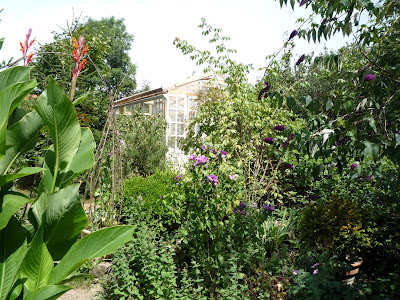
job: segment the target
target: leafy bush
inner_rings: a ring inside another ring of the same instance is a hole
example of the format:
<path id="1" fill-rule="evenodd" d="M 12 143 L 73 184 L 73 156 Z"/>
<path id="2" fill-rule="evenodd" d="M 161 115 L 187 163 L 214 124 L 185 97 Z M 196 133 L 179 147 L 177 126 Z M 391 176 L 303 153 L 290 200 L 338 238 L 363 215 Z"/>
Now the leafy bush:
<path id="1" fill-rule="evenodd" d="M 196 264 L 192 264 L 192 278 L 188 273 L 187 269 L 178 270 L 175 264 L 174 260 L 176 244 L 174 239 L 170 240 L 158 235 L 158 231 L 154 230 L 145 223 L 139 222 L 133 239 L 124 247 L 118 250 L 114 255 L 111 277 L 105 285 L 105 299 L 169 299 L 173 300 L 178 299 L 206 299 L 203 295 L 201 284 L 203 280 L 199 275 Z"/>
<path id="2" fill-rule="evenodd" d="M 372 217 L 371 210 L 363 209 L 357 202 L 350 200 L 341 198 L 334 194 L 328 201 L 320 201 L 305 208 L 299 224 L 299 230 L 301 239 L 320 250 L 328 250 L 332 254 L 336 254 L 342 259 L 348 259 L 353 261 L 362 257 L 366 250 L 375 246 L 376 240 L 375 236 L 378 230 L 377 226 Z"/>
<path id="3" fill-rule="evenodd" d="M 147 176 L 153 174 L 159 169 L 163 169 L 165 166 L 165 157 L 168 150 L 165 139 L 166 135 L 166 121 L 162 116 L 142 115 L 138 111 L 133 111 L 131 116 L 123 115 L 117 115 L 117 125 L 121 134 L 120 137 L 123 151 L 124 169 L 125 174 L 138 174 L 143 176 Z"/>
<path id="4" fill-rule="evenodd" d="M 145 219 L 150 222 L 160 221 L 166 226 L 175 222 L 179 222 L 179 217 L 173 209 L 174 204 L 170 200 L 169 194 L 172 192 L 172 189 L 175 184 L 174 177 L 175 176 L 172 172 L 162 171 L 158 171 L 149 177 L 135 176 L 124 181 L 124 200 L 121 207 L 122 215 L 122 221 L 126 223 L 135 222 L 139 220 Z"/>

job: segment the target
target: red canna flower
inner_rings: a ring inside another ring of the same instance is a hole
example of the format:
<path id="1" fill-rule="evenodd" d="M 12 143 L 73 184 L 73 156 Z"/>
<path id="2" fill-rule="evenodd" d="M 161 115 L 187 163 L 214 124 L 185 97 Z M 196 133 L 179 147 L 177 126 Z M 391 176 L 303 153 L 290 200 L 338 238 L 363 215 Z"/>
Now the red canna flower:
<path id="1" fill-rule="evenodd" d="M 29 41 L 32 32 L 32 28 L 31 27 L 26 35 L 26 39 L 23 43 L 21 42 L 20 41 L 21 50 L 23 54 L 24 66 L 28 66 L 31 61 L 34 54 L 33 53 L 28 55 L 28 53 L 29 49 L 36 40 L 36 38 L 32 39 L 34 40 Z"/>
<path id="2" fill-rule="evenodd" d="M 87 60 L 83 58 L 85 54 L 88 50 L 88 44 L 84 45 L 84 37 L 80 35 L 79 40 L 79 44 L 76 39 L 75 37 L 73 41 L 74 45 L 73 55 L 75 62 L 75 67 L 73 70 L 73 77 L 77 78 L 84 67 L 87 61 Z"/>

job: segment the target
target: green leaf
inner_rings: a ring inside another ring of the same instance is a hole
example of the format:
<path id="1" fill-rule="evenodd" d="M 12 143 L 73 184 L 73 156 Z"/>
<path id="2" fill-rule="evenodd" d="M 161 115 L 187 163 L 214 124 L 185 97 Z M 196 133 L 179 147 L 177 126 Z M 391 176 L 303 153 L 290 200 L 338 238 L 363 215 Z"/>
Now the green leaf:
<path id="1" fill-rule="evenodd" d="M 331 99 L 328 99 L 326 103 L 326 108 L 325 106 L 326 111 L 330 110 L 333 106 L 333 103 Z"/>
<path id="2" fill-rule="evenodd" d="M 372 143 L 368 141 L 364 141 L 365 148 L 363 154 L 364 152 L 364 156 L 371 155 L 372 155 L 372 157 L 375 161 L 378 157 L 379 153 L 379 146 L 376 144 Z"/>
<path id="3" fill-rule="evenodd" d="M 46 165 L 48 166 L 53 177 L 51 186 L 46 186 L 50 193 L 54 192 L 56 188 L 56 180 L 59 172 L 66 168 L 78 150 L 81 138 L 81 131 L 75 109 L 70 100 L 56 84 L 54 80 L 50 79 L 48 87 L 37 100 L 35 106 L 38 113 L 49 128 L 54 147 L 53 150 L 48 150 L 45 156 Z"/>
<path id="4" fill-rule="evenodd" d="M 4 186 L 7 182 L 10 182 L 16 179 L 34 174 L 38 173 L 45 170 L 46 169 L 35 167 L 27 167 L 22 169 L 18 172 L 13 174 L 8 174 L 1 176 L 0 177 L 0 187 Z"/>
<path id="5" fill-rule="evenodd" d="M 49 196 L 48 205 L 45 213 L 44 236 L 44 241 L 54 260 L 60 260 L 76 241 L 82 231 L 87 225 L 87 217 L 82 207 L 79 197 L 79 184 L 75 184 L 59 190 L 59 191 Z"/>
<path id="6" fill-rule="evenodd" d="M 61 169 L 57 178 L 56 187 L 63 188 L 69 184 L 72 180 L 85 171 L 93 166 L 94 162 L 94 150 L 96 145 L 93 137 L 92 133 L 89 128 L 81 128 L 81 138 L 80 145 L 78 151 L 74 156 L 68 165 L 62 171 Z M 46 182 L 45 185 L 48 186 L 51 182 L 53 178 L 50 171 L 46 171 L 43 177 L 43 181 Z M 45 164 L 45 168 L 48 168 L 47 164 Z"/>
<path id="7" fill-rule="evenodd" d="M 2 91 L 9 86 L 20 82 L 27 81 L 30 79 L 29 76 L 32 67 L 27 67 L 17 66 L 5 70 L 1 72 L 0 73 L 0 92 Z"/>
<path id="8" fill-rule="evenodd" d="M 71 248 L 52 272 L 50 277 L 49 284 L 57 284 L 64 280 L 69 274 L 77 269 L 88 260 L 103 256 L 114 252 L 117 248 L 130 240 L 136 227 L 134 226 L 117 226 L 114 227 L 102 229 L 91 234 L 77 241 Z"/>
<path id="9" fill-rule="evenodd" d="M 36 111 L 32 111 L 24 116 L 21 120 L 15 123 L 8 128 L 6 135 L 6 144 L 11 146 L 6 151 L 4 159 L 0 161 L 0 174 L 3 175 L 8 172 L 9 169 L 17 158 L 21 155 L 34 148 L 36 144 L 38 132 L 42 128 L 44 124 L 42 120 Z"/>
<path id="10" fill-rule="evenodd" d="M 309 96 L 306 96 L 305 101 L 306 107 L 308 107 L 312 101 L 312 100 L 311 96 L 307 95 Z"/>
<path id="11" fill-rule="evenodd" d="M 296 103 L 295 99 L 291 96 L 290 96 L 285 100 L 287 100 L 287 104 L 289 108 L 290 109 L 295 112 Z"/>
<path id="12" fill-rule="evenodd" d="M 395 133 L 396 147 L 399 145 L 400 145 L 400 134 L 396 133 Z"/>
<path id="13" fill-rule="evenodd" d="M 351 111 L 352 107 L 352 102 L 353 101 L 349 100 L 345 102 L 344 103 L 344 107 L 346 111 L 347 112 L 349 113 Z"/>
<path id="14" fill-rule="evenodd" d="M 16 213 L 21 206 L 29 202 L 28 198 L 22 194 L 14 192 L 13 192 L 8 193 L 8 194 L 1 196 L 0 205 L 0 230 L 7 226 L 8 222 L 13 215 L 15 213 Z"/>
<path id="15" fill-rule="evenodd" d="M 21 267 L 21 276 L 27 279 L 24 285 L 28 290 L 32 292 L 44 286 L 46 286 L 53 268 L 53 260 L 43 240 L 43 224 L 42 224 L 36 234 L 31 244 L 31 246 L 25 258 Z"/>
<path id="16" fill-rule="evenodd" d="M 0 160 L 4 157 L 6 150 L 6 133 L 8 122 L 8 118 L 13 111 L 17 106 L 22 99 L 27 96 L 32 89 L 37 85 L 35 80 L 21 82 L 12 84 L 8 86 L 4 84 L 13 82 L 14 77 L 4 79 L 6 82 L 1 82 L 1 79 L 6 76 L 2 76 L 5 71 L 0 73 L 0 112 Z M 7 82 L 8 79 L 12 81 Z"/>
<path id="17" fill-rule="evenodd" d="M 18 278 L 19 271 L 26 252 L 25 251 L 27 247 L 25 230 L 24 229 L 16 218 L 12 217 L 8 223 L 7 227 L 3 228 L 0 232 L 0 300 L 8 299 L 13 290 L 15 284 Z"/>
<path id="18" fill-rule="evenodd" d="M 39 300 L 37 299 L 43 300 L 56 299 L 63 294 L 69 290 L 73 288 L 71 287 L 70 287 L 62 285 L 48 285 L 42 287 L 35 291 L 27 295 L 29 296 L 24 297 L 24 300 Z"/>
<path id="19" fill-rule="evenodd" d="M 78 98 L 73 101 L 73 105 L 76 106 L 78 105 L 87 99 L 88 95 L 89 94 L 86 94 Z"/>

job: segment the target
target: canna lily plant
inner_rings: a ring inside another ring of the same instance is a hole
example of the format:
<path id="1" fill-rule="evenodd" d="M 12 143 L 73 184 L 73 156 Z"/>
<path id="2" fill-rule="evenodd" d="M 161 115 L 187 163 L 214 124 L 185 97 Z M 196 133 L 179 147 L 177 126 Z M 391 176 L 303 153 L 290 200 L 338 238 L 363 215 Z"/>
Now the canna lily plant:
<path id="1" fill-rule="evenodd" d="M 80 127 L 74 104 L 52 79 L 49 80 L 47 88 L 37 99 L 34 111 L 27 113 L 17 106 L 36 87 L 36 81 L 29 78 L 31 67 L 17 66 L 0 72 L 0 300 L 27 299 L 55 299 L 71 288 L 63 284 L 75 277 L 74 272 L 88 260 L 111 253 L 118 247 L 130 240 L 134 230 L 132 226 L 118 226 L 99 230 L 81 239 L 78 239 L 88 220 L 79 198 L 79 184 L 72 184 L 73 179 L 93 165 L 95 143 L 90 129 Z M 44 127 L 49 130 L 53 144 L 45 154 L 43 168 L 30 167 L 10 172 L 19 166 L 14 165 L 17 158 L 35 147 L 39 130 Z M 25 195 L 14 190 L 13 180 L 39 172 L 43 173 L 36 199 L 30 199 Z M 28 210 L 27 219 L 19 218 L 17 212 L 27 204 Z"/>

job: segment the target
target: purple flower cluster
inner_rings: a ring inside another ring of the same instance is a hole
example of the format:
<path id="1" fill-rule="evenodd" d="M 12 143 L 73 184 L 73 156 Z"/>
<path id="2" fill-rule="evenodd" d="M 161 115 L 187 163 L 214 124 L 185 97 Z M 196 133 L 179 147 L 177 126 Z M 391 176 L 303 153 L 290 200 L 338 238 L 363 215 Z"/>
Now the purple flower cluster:
<path id="1" fill-rule="evenodd" d="M 192 161 L 195 161 L 197 157 L 196 155 L 192 155 L 188 158 Z"/>
<path id="2" fill-rule="evenodd" d="M 241 215 L 245 215 L 245 212 L 244 208 L 246 207 L 246 204 L 240 201 L 239 208 L 235 207 L 233 210 L 234 214 L 236 214 L 240 212 Z"/>
<path id="3" fill-rule="evenodd" d="M 274 129 L 272 130 L 283 131 L 285 130 L 285 126 L 283 125 L 278 125 L 272 128 Z"/>
<path id="4" fill-rule="evenodd" d="M 285 169 L 293 169 L 294 168 L 293 164 L 291 164 L 287 163 L 286 165 L 285 163 Z"/>
<path id="5" fill-rule="evenodd" d="M 375 75 L 371 74 L 366 75 L 363 79 L 365 81 L 371 81 L 375 79 Z"/>
<path id="6" fill-rule="evenodd" d="M 311 0 L 302 0 L 300 3 L 300 7 L 304 5 L 305 4 L 306 4 Z"/>
<path id="7" fill-rule="evenodd" d="M 273 205 L 269 204 L 269 205 L 264 204 L 262 205 L 263 209 L 263 212 L 266 213 L 268 211 L 275 211 L 275 207 Z"/>
<path id="8" fill-rule="evenodd" d="M 175 177 L 175 181 L 177 181 L 181 180 L 182 175 L 181 177 L 181 175 L 178 175 Z"/>
<path id="9" fill-rule="evenodd" d="M 297 30 L 293 30 L 291 34 L 290 35 L 288 40 L 290 40 L 294 38 L 297 34 L 298 33 Z"/>
<path id="10" fill-rule="evenodd" d="M 208 177 L 207 175 L 207 180 L 216 186 L 218 185 L 218 177 L 216 175 L 212 174 L 211 173 Z"/>
<path id="11" fill-rule="evenodd" d="M 223 150 L 220 150 L 221 158 L 225 158 L 227 154 L 227 152 Z"/>
<path id="12" fill-rule="evenodd" d="M 271 137 L 267 137 L 269 138 L 263 138 L 262 140 L 265 142 L 269 144 L 273 144 L 273 138 Z"/>
<path id="13" fill-rule="evenodd" d="M 258 96 L 258 100 L 261 100 L 262 97 L 267 98 L 270 94 L 269 95 L 268 91 L 271 87 L 271 86 L 266 80 L 264 83 L 265 87 L 261 90 Z"/>
<path id="14" fill-rule="evenodd" d="M 305 58 L 305 54 L 303 54 L 303 56 L 302 54 L 298 60 L 297 60 L 296 64 L 297 66 L 301 64 L 304 60 Z"/>
<path id="15" fill-rule="evenodd" d="M 197 157 L 196 162 L 194 165 L 195 167 L 201 165 L 201 164 L 205 164 L 209 162 L 209 160 L 206 156 L 202 155 L 199 157 Z"/>
<path id="16" fill-rule="evenodd" d="M 353 163 L 350 167 L 351 170 L 353 170 L 357 168 L 358 167 L 357 163 Z"/>
<path id="17" fill-rule="evenodd" d="M 289 145 L 289 142 L 293 139 L 294 135 L 295 134 L 291 133 L 286 140 L 282 145 L 282 146 L 280 147 L 285 148 Z"/>

